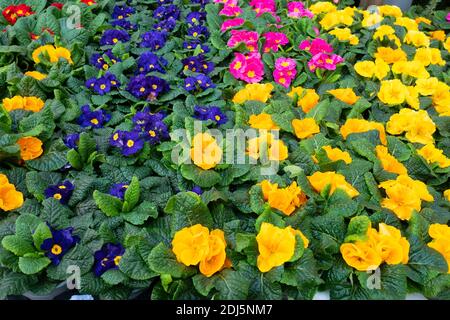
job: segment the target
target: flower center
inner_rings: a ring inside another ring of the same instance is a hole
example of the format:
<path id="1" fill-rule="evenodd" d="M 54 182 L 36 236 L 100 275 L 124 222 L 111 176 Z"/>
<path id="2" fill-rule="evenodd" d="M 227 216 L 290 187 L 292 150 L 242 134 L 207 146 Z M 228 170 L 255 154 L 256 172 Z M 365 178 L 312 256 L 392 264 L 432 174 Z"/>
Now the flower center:
<path id="1" fill-rule="evenodd" d="M 59 200 L 62 198 L 62 195 L 58 193 L 57 193 L 55 194 L 54 194 L 53 198 Z"/>
<path id="2" fill-rule="evenodd" d="M 62 253 L 62 247 L 60 245 L 56 244 L 54 244 L 51 249 L 51 253 L 55 255 L 58 255 Z"/>
<path id="3" fill-rule="evenodd" d="M 149 133 L 149 134 L 151 137 L 155 137 L 156 135 L 155 131 L 154 130 L 150 130 Z"/>
<path id="4" fill-rule="evenodd" d="M 94 118 L 90 121 L 90 122 L 95 125 L 98 125 L 99 123 L 98 119 Z"/>
<path id="5" fill-rule="evenodd" d="M 114 258 L 114 262 L 116 266 L 119 265 L 120 262 L 122 258 L 122 256 L 117 256 Z"/>
<path id="6" fill-rule="evenodd" d="M 131 148 L 132 147 L 134 146 L 135 142 L 132 140 L 128 140 L 127 142 L 127 146 Z"/>

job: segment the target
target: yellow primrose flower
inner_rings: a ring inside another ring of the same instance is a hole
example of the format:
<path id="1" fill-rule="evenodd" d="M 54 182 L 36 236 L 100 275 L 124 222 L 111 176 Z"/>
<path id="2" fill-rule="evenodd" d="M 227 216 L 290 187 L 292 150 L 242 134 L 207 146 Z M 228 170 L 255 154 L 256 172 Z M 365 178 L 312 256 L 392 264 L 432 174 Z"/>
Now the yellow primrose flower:
<path id="1" fill-rule="evenodd" d="M 247 101 L 251 100 L 260 101 L 264 103 L 271 97 L 271 93 L 274 88 L 272 84 L 268 83 L 264 84 L 255 83 L 253 84 L 247 84 L 244 89 L 242 89 L 236 93 L 232 101 L 237 104 L 241 104 Z"/>
<path id="2" fill-rule="evenodd" d="M 430 22 L 432 21 L 424 17 L 418 17 L 416 18 L 415 19 L 415 20 L 417 24 L 422 23 L 424 23 L 428 25 L 431 25 L 432 22 Z"/>
<path id="3" fill-rule="evenodd" d="M 379 223 L 379 231 L 373 228 L 369 228 L 368 233 L 368 243 L 378 252 L 381 257 L 382 261 L 390 265 L 407 264 L 409 259 L 409 255 L 410 245 L 406 238 L 402 236 L 400 230 L 392 226 L 390 226 L 384 223 Z"/>
<path id="4" fill-rule="evenodd" d="M 177 258 L 177 260 L 187 266 L 196 265 L 202 260 L 206 257 L 209 251 L 209 229 L 199 224 L 193 226 L 184 228 L 176 233 L 173 239 L 172 244 L 172 249 Z"/>
<path id="5" fill-rule="evenodd" d="M 433 106 L 439 114 L 441 116 L 450 116 L 450 89 L 445 83 L 439 82 L 434 91 L 432 97 Z"/>
<path id="6" fill-rule="evenodd" d="M 405 27 L 408 31 L 415 31 L 419 30 L 418 25 L 418 23 L 414 20 L 410 18 L 406 17 L 396 17 L 396 19 L 395 24 L 401 26 Z"/>
<path id="7" fill-rule="evenodd" d="M 329 32 L 329 34 L 333 35 L 340 41 L 347 41 L 351 44 L 349 45 L 355 45 L 359 44 L 359 38 L 355 35 L 352 34 L 350 29 L 348 28 L 335 28 L 335 29 Z"/>
<path id="8" fill-rule="evenodd" d="M 225 250 L 227 245 L 225 240 L 224 233 L 222 230 L 217 229 L 210 232 L 209 237 L 209 248 L 208 252 L 203 259 L 199 262 L 199 269 L 202 274 L 207 277 L 210 277 L 214 274 L 219 271 L 224 267 L 226 260 L 226 252 Z"/>
<path id="9" fill-rule="evenodd" d="M 196 166 L 200 167 L 204 170 L 208 170 L 214 168 L 221 161 L 223 153 L 222 149 L 218 145 L 215 138 L 208 133 L 198 133 L 193 140 L 191 151 L 191 158 Z"/>
<path id="10" fill-rule="evenodd" d="M 347 10 L 340 10 L 338 11 L 333 11 L 326 13 L 319 23 L 326 30 L 328 30 L 338 25 L 342 24 L 347 26 L 351 26 L 353 23 L 353 11 Z"/>
<path id="11" fill-rule="evenodd" d="M 279 130 L 279 127 L 274 123 L 270 114 L 262 113 L 258 115 L 251 115 L 249 121 L 249 125 L 253 128 L 257 129 L 274 130 Z"/>
<path id="12" fill-rule="evenodd" d="M 352 198 L 358 196 L 359 192 L 351 185 L 346 181 L 344 176 L 333 171 L 327 172 L 322 172 L 316 171 L 313 175 L 308 177 L 308 179 L 313 188 L 318 192 L 322 192 L 323 189 L 329 185 L 331 186 L 330 191 L 330 195 L 334 193 L 336 189 L 340 189 L 346 192 L 348 196 Z"/>
<path id="13" fill-rule="evenodd" d="M 377 28 L 375 33 L 373 35 L 373 39 L 379 39 L 380 41 L 383 40 L 384 37 L 387 36 L 395 34 L 395 32 L 394 28 L 388 25 L 382 25 Z"/>
<path id="14" fill-rule="evenodd" d="M 356 133 L 361 133 L 366 132 L 371 130 L 375 130 L 379 131 L 380 140 L 385 146 L 387 142 L 386 137 L 384 126 L 380 123 L 363 119 L 347 119 L 344 125 L 340 128 L 340 132 L 344 139 L 345 140 L 349 134 Z"/>
<path id="15" fill-rule="evenodd" d="M 427 245 L 437 251 L 444 257 L 447 262 L 448 266 L 448 272 L 450 275 L 450 229 L 447 225 L 435 224 L 431 224 L 429 230 L 429 234 L 433 240 Z"/>
<path id="16" fill-rule="evenodd" d="M 359 241 L 354 243 L 345 243 L 340 246 L 340 251 L 345 262 L 350 266 L 354 268 L 359 271 L 368 271 L 377 269 L 382 262 L 382 259 L 379 253 L 371 246 L 366 242 Z"/>
<path id="17" fill-rule="evenodd" d="M 337 10 L 336 6 L 332 3 L 327 1 L 322 1 L 315 3 L 310 6 L 309 9 L 314 15 L 318 15 L 322 13 L 326 13 L 330 12 L 337 11 Z"/>
<path id="18" fill-rule="evenodd" d="M 302 239 L 304 246 L 304 248 L 308 248 L 309 244 L 309 239 L 306 238 L 306 237 L 300 230 L 294 229 L 290 226 L 287 227 L 287 228 L 294 236 L 298 235 Z"/>
<path id="19" fill-rule="evenodd" d="M 406 101 L 410 107 L 416 110 L 418 110 L 420 107 L 419 93 L 417 89 L 413 86 L 406 86 L 407 91 L 406 92 Z"/>
<path id="20" fill-rule="evenodd" d="M 412 179 L 406 175 L 399 175 L 396 180 L 389 180 L 381 183 L 378 187 L 385 189 L 387 197 L 382 200 L 381 206 L 390 210 L 395 213 L 400 220 L 409 220 L 411 217 L 414 210 L 420 213 L 421 207 L 421 200 L 427 201 L 429 202 L 435 200 L 429 192 L 426 185 L 422 181 Z"/>
<path id="21" fill-rule="evenodd" d="M 36 64 L 41 62 L 40 57 L 40 55 L 45 53 L 49 56 L 49 60 L 51 63 L 55 63 L 59 61 L 60 57 L 66 60 L 71 64 L 73 64 L 73 62 L 71 58 L 71 54 L 69 50 L 65 48 L 61 47 L 55 47 L 52 45 L 46 45 L 38 48 L 33 51 L 32 56 L 33 59 Z"/>
<path id="22" fill-rule="evenodd" d="M 363 14 L 362 26 L 366 28 L 371 27 L 375 25 L 380 23 L 383 19 L 383 16 L 377 13 L 369 13 L 368 11 L 364 11 Z"/>
<path id="23" fill-rule="evenodd" d="M 36 71 L 29 71 L 25 73 L 25 76 L 28 76 L 33 78 L 39 81 L 44 80 L 47 76 L 47 74 L 44 74 L 40 72 Z"/>
<path id="24" fill-rule="evenodd" d="M 417 79 L 416 82 L 416 88 L 419 93 L 423 96 L 429 96 L 434 94 L 439 84 L 439 80 L 435 77 L 429 77 L 431 78 L 423 79 L 425 78 Z"/>
<path id="25" fill-rule="evenodd" d="M 404 108 L 399 113 L 392 115 L 387 124 L 387 132 L 394 135 L 400 134 L 406 131 L 405 137 L 411 142 L 414 143 L 428 144 L 434 142 L 433 134 L 436 130 L 436 126 L 426 111 L 422 110 L 415 111 L 410 109 Z"/>
<path id="26" fill-rule="evenodd" d="M 402 11 L 401 10 L 398 6 L 388 5 L 382 5 L 377 7 L 381 15 L 386 16 L 398 17 L 402 17 L 403 15 Z"/>
<path id="27" fill-rule="evenodd" d="M 24 110 L 35 112 L 39 112 L 44 106 L 44 101 L 37 97 L 24 97 L 23 100 L 24 104 L 23 109 L 24 107 Z"/>
<path id="28" fill-rule="evenodd" d="M 444 42 L 446 38 L 446 35 L 444 31 L 442 30 L 436 30 L 438 31 L 434 31 L 430 32 L 430 35 L 432 39 L 438 40 L 442 42 Z"/>
<path id="29" fill-rule="evenodd" d="M 24 108 L 24 98 L 20 96 L 15 96 L 11 98 L 7 98 L 3 99 L 2 103 L 6 111 L 10 112 L 10 111 L 22 109 Z"/>
<path id="30" fill-rule="evenodd" d="M 264 221 L 256 238 L 259 254 L 257 260 L 258 269 L 262 272 L 269 272 L 272 268 L 280 266 L 289 261 L 293 256 L 295 252 L 296 239 L 295 236 L 291 230 L 287 228 L 282 229 Z"/>
<path id="31" fill-rule="evenodd" d="M 437 163 L 440 168 L 446 168 L 450 166 L 450 159 L 442 152 L 444 151 L 437 148 L 432 144 L 428 144 L 418 150 L 418 154 L 424 158 L 427 162 L 431 164 L 433 163 Z"/>
<path id="32" fill-rule="evenodd" d="M 350 164 L 352 161 L 352 159 L 349 153 L 345 151 L 343 151 L 338 148 L 333 148 L 330 146 L 325 146 L 321 148 L 326 152 L 328 158 L 333 162 L 341 160 L 345 162 L 346 164 Z"/>
<path id="33" fill-rule="evenodd" d="M 430 43 L 430 39 L 429 38 L 424 32 L 413 30 L 409 30 L 406 35 L 403 41 L 407 44 L 411 44 L 415 46 L 416 47 L 429 47 Z"/>
<path id="34" fill-rule="evenodd" d="M 376 59 L 380 59 L 384 61 L 388 64 L 392 64 L 399 61 L 407 61 L 407 56 L 405 52 L 401 49 L 393 49 L 389 47 L 378 47 L 375 56 Z"/>
<path id="35" fill-rule="evenodd" d="M 436 48 L 418 48 L 416 51 L 414 58 L 414 61 L 417 61 L 421 63 L 425 66 L 427 66 L 431 64 L 436 65 L 445 66 L 446 62 L 442 58 L 440 50 Z"/>
<path id="36" fill-rule="evenodd" d="M 23 194 L 19 191 L 17 191 L 15 186 L 9 182 L 8 177 L 5 175 L 0 173 L 0 209 L 4 211 L 10 211 L 15 210 L 19 208 L 23 205 L 24 201 Z"/>
<path id="37" fill-rule="evenodd" d="M 443 194 L 446 199 L 446 200 L 450 202 L 450 189 L 446 189 L 448 190 L 445 190 Z"/>
<path id="38" fill-rule="evenodd" d="M 294 98 L 295 94 L 297 94 L 298 98 L 297 106 L 302 108 L 303 112 L 307 113 L 311 110 L 318 104 L 320 97 L 316 92 L 314 89 L 305 89 L 301 87 L 293 87 L 288 95 L 289 97 Z"/>
<path id="39" fill-rule="evenodd" d="M 41 156 L 43 152 L 42 145 L 43 145 L 42 141 L 37 138 L 33 137 L 24 137 L 19 139 L 16 143 L 19 145 L 20 149 L 20 153 L 21 159 L 26 161 L 35 159 Z"/>
<path id="40" fill-rule="evenodd" d="M 288 149 L 282 140 L 277 140 L 271 133 L 266 131 L 261 133 L 260 136 L 249 140 L 248 145 L 247 154 L 254 159 L 259 159 L 261 156 L 261 151 L 264 150 L 264 145 L 267 150 L 268 155 L 267 156 L 270 161 L 282 161 L 288 158 Z"/>
<path id="41" fill-rule="evenodd" d="M 358 101 L 360 97 L 356 95 L 352 88 L 344 88 L 340 89 L 328 90 L 327 93 L 329 93 L 339 100 L 350 105 L 352 105 Z"/>
<path id="42" fill-rule="evenodd" d="M 310 137 L 320 132 L 320 128 L 317 124 L 315 120 L 312 118 L 306 118 L 301 120 L 299 119 L 295 119 L 292 121 L 292 125 L 294 129 L 296 137 L 300 139 L 305 139 Z"/>
<path id="43" fill-rule="evenodd" d="M 450 36 L 448 36 L 444 43 L 444 47 L 449 53 L 450 51 Z"/>
<path id="44" fill-rule="evenodd" d="M 371 78 L 374 76 L 375 70 L 375 63 L 372 61 L 367 61 L 361 61 L 357 62 L 354 66 L 355 71 L 360 75 L 363 77 L 367 78 Z"/>
<path id="45" fill-rule="evenodd" d="M 393 156 L 389 154 L 388 150 L 385 146 L 379 145 L 378 145 L 375 150 L 376 150 L 376 155 L 377 157 L 380 161 L 384 170 L 392 173 L 401 174 L 407 174 L 407 170 L 406 167 Z"/>
<path id="46" fill-rule="evenodd" d="M 401 74 L 417 78 L 425 78 L 425 79 L 430 77 L 430 75 L 423 64 L 419 61 L 416 60 L 412 61 L 401 61 L 394 63 L 392 67 L 392 71 L 397 74 Z"/>
<path id="47" fill-rule="evenodd" d="M 278 188 L 278 185 L 274 185 L 265 179 L 261 184 L 264 199 L 267 201 L 271 208 L 277 209 L 285 214 L 285 215 L 290 216 L 293 212 L 307 201 L 306 195 L 302 191 L 295 181 L 288 187 L 284 188 Z"/>

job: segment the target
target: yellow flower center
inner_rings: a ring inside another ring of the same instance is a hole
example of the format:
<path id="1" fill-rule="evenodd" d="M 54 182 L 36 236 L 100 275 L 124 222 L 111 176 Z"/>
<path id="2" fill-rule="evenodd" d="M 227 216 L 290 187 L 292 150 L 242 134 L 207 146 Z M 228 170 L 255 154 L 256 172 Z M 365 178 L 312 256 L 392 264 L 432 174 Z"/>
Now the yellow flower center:
<path id="1" fill-rule="evenodd" d="M 112 43 L 117 43 L 118 41 L 117 37 L 116 39 L 115 37 L 112 41 L 114 42 Z"/>
<path id="2" fill-rule="evenodd" d="M 107 87 L 105 86 L 107 85 L 103 84 L 99 87 L 103 90 Z"/>
<path id="3" fill-rule="evenodd" d="M 197 37 L 198 35 L 197 31 L 196 33 L 195 31 L 193 34 L 194 37 Z"/>
<path id="4" fill-rule="evenodd" d="M 108 70 L 109 69 L 109 65 L 108 64 L 104 64 L 103 67 L 104 70 Z"/>
<path id="5" fill-rule="evenodd" d="M 62 195 L 58 193 L 56 194 L 54 194 L 53 198 L 58 199 L 56 200 L 60 200 L 62 197 Z"/>
<path id="6" fill-rule="evenodd" d="M 158 87 L 156 84 L 153 84 L 152 87 L 152 89 L 156 90 Z"/>
<path id="7" fill-rule="evenodd" d="M 131 148 L 132 147 L 134 146 L 135 142 L 132 140 L 128 140 L 127 142 L 127 146 Z"/>
<path id="8" fill-rule="evenodd" d="M 58 187 L 60 188 L 58 189 L 62 189 L 62 190 L 66 189 L 66 186 L 62 185 Z"/>
<path id="9" fill-rule="evenodd" d="M 155 131 L 151 130 L 150 129 L 149 134 L 151 137 L 155 137 L 156 135 Z"/>
<path id="10" fill-rule="evenodd" d="M 286 61 L 284 62 L 283 62 L 280 64 L 284 67 L 290 66 L 288 65 L 290 64 Z"/>
<path id="11" fill-rule="evenodd" d="M 247 74 L 248 77 L 251 78 L 255 77 L 255 72 L 253 71 L 249 71 Z"/>
<path id="12" fill-rule="evenodd" d="M 221 119 L 222 118 L 218 115 L 215 116 L 216 121 L 220 121 Z"/>
<path id="13" fill-rule="evenodd" d="M 122 258 L 122 256 L 117 256 L 114 258 L 114 262 L 116 266 L 119 265 L 120 262 Z"/>
<path id="14" fill-rule="evenodd" d="M 140 90 L 141 93 L 145 92 L 146 89 L 143 87 L 141 87 Z"/>
<path id="15" fill-rule="evenodd" d="M 119 137 L 119 134 L 117 133 L 115 133 L 113 137 L 114 140 L 117 141 Z"/>
<path id="16" fill-rule="evenodd" d="M 240 61 L 236 62 L 236 64 L 234 65 L 234 69 L 237 70 L 238 70 L 242 67 L 242 63 Z"/>
<path id="17" fill-rule="evenodd" d="M 51 253 L 55 255 L 58 255 L 62 253 L 62 247 L 60 245 L 56 244 L 54 244 L 51 249 Z"/>
<path id="18" fill-rule="evenodd" d="M 98 119 L 95 118 L 90 121 L 90 122 L 95 125 L 98 125 L 99 123 Z"/>

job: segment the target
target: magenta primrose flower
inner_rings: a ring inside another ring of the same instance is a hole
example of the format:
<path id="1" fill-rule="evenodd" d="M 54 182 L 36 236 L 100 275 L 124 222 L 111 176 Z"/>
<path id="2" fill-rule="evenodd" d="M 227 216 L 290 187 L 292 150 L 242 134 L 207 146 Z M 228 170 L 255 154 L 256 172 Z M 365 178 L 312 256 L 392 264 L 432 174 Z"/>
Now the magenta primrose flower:
<path id="1" fill-rule="evenodd" d="M 235 58 L 230 65 L 230 73 L 237 79 L 242 80 L 248 83 L 256 83 L 260 82 L 263 78 L 264 74 L 264 65 L 261 59 L 260 54 L 256 52 L 252 52 L 246 55 L 236 52 L 235 54 L 234 52 Z"/>
<path id="2" fill-rule="evenodd" d="M 224 32 L 229 29 L 234 27 L 238 27 L 244 24 L 245 20 L 242 18 L 237 18 L 233 19 L 227 20 L 223 22 L 221 28 L 221 32 Z"/>
<path id="3" fill-rule="evenodd" d="M 256 16 L 258 17 L 263 14 L 263 13 L 268 12 L 274 15 L 275 15 L 276 11 L 276 5 L 274 0 L 251 0 L 249 4 L 251 6 L 252 6 L 257 15 Z"/>
<path id="4" fill-rule="evenodd" d="M 258 49 L 258 41 L 259 37 L 258 33 L 254 31 L 242 30 L 232 30 L 231 32 L 231 36 L 227 43 L 228 47 L 232 48 L 236 46 L 241 43 L 245 43 L 249 51 L 257 51 Z"/>
<path id="5" fill-rule="evenodd" d="M 287 6 L 288 10 L 288 16 L 294 18 L 298 18 L 307 17 L 311 19 L 314 17 L 313 13 L 304 7 L 304 5 L 302 2 L 298 2 L 294 1 L 295 2 L 289 2 Z"/>
<path id="6" fill-rule="evenodd" d="M 268 32 L 262 35 L 265 39 L 265 43 L 263 49 L 265 53 L 267 53 L 271 51 L 277 52 L 279 48 L 279 46 L 285 45 L 289 43 L 289 41 L 287 37 L 284 33 L 278 32 Z"/>
<path id="7" fill-rule="evenodd" d="M 275 65 L 275 69 L 273 73 L 274 80 L 279 84 L 287 88 L 289 87 L 291 83 L 295 78 L 297 74 L 296 66 L 297 66 L 295 59 L 281 57 L 276 60 Z"/>
<path id="8" fill-rule="evenodd" d="M 243 11 L 239 6 L 233 5 L 225 5 L 223 9 L 219 12 L 219 16 L 220 15 L 231 17 L 236 17 L 240 15 Z"/>
<path id="9" fill-rule="evenodd" d="M 333 51 L 333 47 L 326 41 L 320 38 L 317 38 L 311 41 L 309 40 L 305 40 L 300 43 L 299 48 L 299 49 L 309 51 L 313 56 L 319 53 L 332 53 Z"/>
<path id="10" fill-rule="evenodd" d="M 334 54 L 322 53 L 318 53 L 312 57 L 308 64 L 310 71 L 314 72 L 316 69 L 335 70 L 337 65 L 341 63 L 345 60 L 341 56 Z"/>

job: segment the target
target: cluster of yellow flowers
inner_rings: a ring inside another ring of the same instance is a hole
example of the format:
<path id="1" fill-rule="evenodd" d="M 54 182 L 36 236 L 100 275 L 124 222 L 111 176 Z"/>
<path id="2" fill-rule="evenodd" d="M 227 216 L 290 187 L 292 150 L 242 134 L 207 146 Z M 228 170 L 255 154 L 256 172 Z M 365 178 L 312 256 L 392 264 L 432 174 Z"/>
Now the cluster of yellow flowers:
<path id="1" fill-rule="evenodd" d="M 342 127 L 341 125 L 340 132 L 344 139 L 347 139 L 348 135 L 355 133 L 361 133 L 373 130 L 378 130 L 381 142 L 385 145 L 387 144 L 387 140 L 384 126 L 380 123 L 374 121 L 370 121 L 363 119 L 348 119 Z"/>
<path id="2" fill-rule="evenodd" d="M 207 228 L 199 224 L 189 227 L 184 228 L 176 233 L 172 242 L 172 249 L 178 261 L 187 266 L 195 266 L 199 264 L 199 269 L 201 273 L 207 277 L 211 277 L 212 275 L 226 267 L 230 267 L 230 263 L 227 259 L 225 250 L 227 245 L 225 240 L 224 233 L 222 230 L 217 229 L 210 232 Z"/>
<path id="3" fill-rule="evenodd" d="M 322 149 L 325 151 L 327 156 L 331 161 L 335 162 L 341 160 L 348 164 L 352 163 L 352 159 L 350 155 L 347 151 L 343 151 L 338 148 L 334 148 L 330 146 L 324 146 L 320 149 Z M 318 163 L 317 157 L 313 156 L 313 162 Z"/>
<path id="4" fill-rule="evenodd" d="M 379 231 L 369 226 L 367 233 L 367 240 L 363 241 L 357 241 L 353 243 L 345 243 L 341 245 L 340 250 L 343 258 L 348 265 L 360 271 L 364 271 L 375 270 L 384 262 L 390 265 L 407 264 L 409 259 L 409 253 L 410 245 L 406 238 L 402 236 L 400 230 L 392 226 L 380 222 L 379 227 Z"/>
<path id="5" fill-rule="evenodd" d="M 73 62 L 71 58 L 71 52 L 67 49 L 63 47 L 56 47 L 52 45 L 46 45 L 38 48 L 33 51 L 32 56 L 33 60 L 36 64 L 41 62 L 41 54 L 45 54 L 49 56 L 49 61 L 52 63 L 56 63 L 61 59 L 65 59 L 68 63 L 73 64 Z"/>
<path id="6" fill-rule="evenodd" d="M 247 152 L 250 157 L 257 160 L 266 155 L 267 155 L 265 159 L 272 161 L 282 161 L 288 158 L 288 149 L 282 140 L 276 139 L 272 133 L 265 130 L 261 130 L 259 137 L 252 138 L 248 141 L 248 145 Z M 266 154 L 262 154 L 265 150 Z"/>
<path id="7" fill-rule="evenodd" d="M 260 183 L 262 190 L 264 200 L 267 201 L 270 206 L 271 207 L 279 210 L 289 217 L 293 212 L 307 201 L 306 195 L 305 195 L 295 181 L 289 186 L 285 188 L 279 188 L 277 184 L 272 184 L 269 180 L 265 180 Z"/>
<path id="8" fill-rule="evenodd" d="M 42 146 L 43 144 L 41 140 L 35 137 L 24 137 L 19 139 L 16 143 L 19 145 L 20 149 L 20 153 L 21 159 L 26 161 L 35 159 L 41 156 L 43 152 Z"/>
<path id="9" fill-rule="evenodd" d="M 429 115 L 425 110 L 419 110 L 417 111 L 405 108 L 399 111 L 399 113 L 392 115 L 387 123 L 386 128 L 388 133 L 394 135 L 399 135 L 406 131 L 405 137 L 412 143 L 433 144 L 434 142 L 433 134 L 436 130 L 436 126 L 435 124 Z"/>
<path id="10" fill-rule="evenodd" d="M 261 101 L 265 103 L 271 97 L 271 93 L 274 88 L 274 86 L 270 83 L 263 84 L 256 83 L 252 84 L 246 84 L 245 88 L 236 93 L 233 99 L 233 103 L 240 104 L 244 103 L 249 100 Z"/>
<path id="11" fill-rule="evenodd" d="M 450 166 L 450 159 L 443 154 L 443 150 L 441 150 L 437 148 L 432 144 L 428 144 L 418 150 L 418 154 L 422 156 L 427 162 L 431 164 L 436 163 L 441 168 L 446 168 Z"/>
<path id="12" fill-rule="evenodd" d="M 5 98 L 2 102 L 5 109 L 9 112 L 13 110 L 21 110 L 21 109 L 34 112 L 38 112 L 43 108 L 45 104 L 43 100 L 37 97 L 29 97 L 15 96 L 11 98 Z"/>
<path id="13" fill-rule="evenodd" d="M 448 272 L 450 275 L 450 227 L 446 225 L 440 224 L 432 224 L 429 228 L 429 235 L 433 240 L 427 245 L 440 253 L 441 253 L 446 260 L 449 267 Z"/>
<path id="14" fill-rule="evenodd" d="M 334 28 L 336 29 L 330 31 L 329 34 L 333 35 L 340 41 L 348 41 L 350 45 L 358 45 L 359 43 L 359 38 L 355 35 L 352 34 L 350 29 L 346 27 L 347 28 Z"/>
<path id="15" fill-rule="evenodd" d="M 385 189 L 387 197 L 381 201 L 381 206 L 390 210 L 401 220 L 409 220 L 415 209 L 418 213 L 421 209 L 422 200 L 430 202 L 434 200 L 433 196 L 429 192 L 425 183 L 418 180 L 414 180 L 407 175 L 399 175 L 396 180 L 390 180 L 382 182 L 378 187 Z"/>
<path id="16" fill-rule="evenodd" d="M 205 170 L 211 169 L 221 162 L 222 158 L 223 152 L 221 148 L 217 143 L 216 139 L 208 133 L 198 133 L 193 139 L 192 143 L 191 154 L 191 158 L 195 165 Z"/>
<path id="17" fill-rule="evenodd" d="M 310 137 L 320 132 L 320 128 L 316 122 L 315 119 L 311 118 L 307 118 L 303 119 L 294 119 L 292 122 L 292 126 L 294 130 L 296 136 L 300 139 L 305 139 Z"/>
<path id="18" fill-rule="evenodd" d="M 346 192 L 348 196 L 352 198 L 358 196 L 359 192 L 350 184 L 346 181 L 344 176 L 333 171 L 325 172 L 319 172 L 319 171 L 308 177 L 307 177 L 310 183 L 317 192 L 321 192 L 330 185 L 330 192 L 329 190 L 330 195 L 334 193 L 336 189 L 340 189 Z"/>
<path id="19" fill-rule="evenodd" d="M 269 272 L 272 268 L 280 266 L 289 261 L 293 258 L 295 252 L 296 242 L 296 236 L 298 236 L 302 239 L 304 247 L 307 248 L 309 244 L 308 240 L 301 231 L 294 229 L 290 226 L 283 228 L 279 228 L 269 223 L 263 222 L 261 226 L 260 230 L 256 238 L 258 246 L 259 254 L 257 261 L 258 269 L 262 272 Z"/>
<path id="20" fill-rule="evenodd" d="M 314 89 L 305 89 L 301 87 L 292 87 L 291 91 L 287 95 L 293 99 L 296 94 L 298 97 L 297 106 L 302 108 L 303 112 L 307 113 L 313 109 L 318 103 L 320 99 L 320 97 L 316 92 Z"/>
<path id="21" fill-rule="evenodd" d="M 322 27 L 326 30 L 329 30 L 339 25 L 343 25 L 350 26 L 353 24 L 354 20 L 353 15 L 354 17 L 354 12 L 358 9 L 351 7 L 346 7 L 346 8 L 342 10 L 338 10 L 328 11 L 319 22 Z"/>
<path id="22" fill-rule="evenodd" d="M 251 115 L 248 122 L 251 127 L 256 129 L 265 130 L 279 130 L 279 128 L 275 123 L 272 118 L 270 114 L 264 113 L 262 113 L 258 115 Z"/>
<path id="23" fill-rule="evenodd" d="M 6 211 L 11 211 L 20 208 L 23 204 L 24 200 L 23 195 L 20 191 L 17 191 L 14 185 L 10 183 L 7 176 L 3 174 L 0 174 L 0 209 Z"/>

